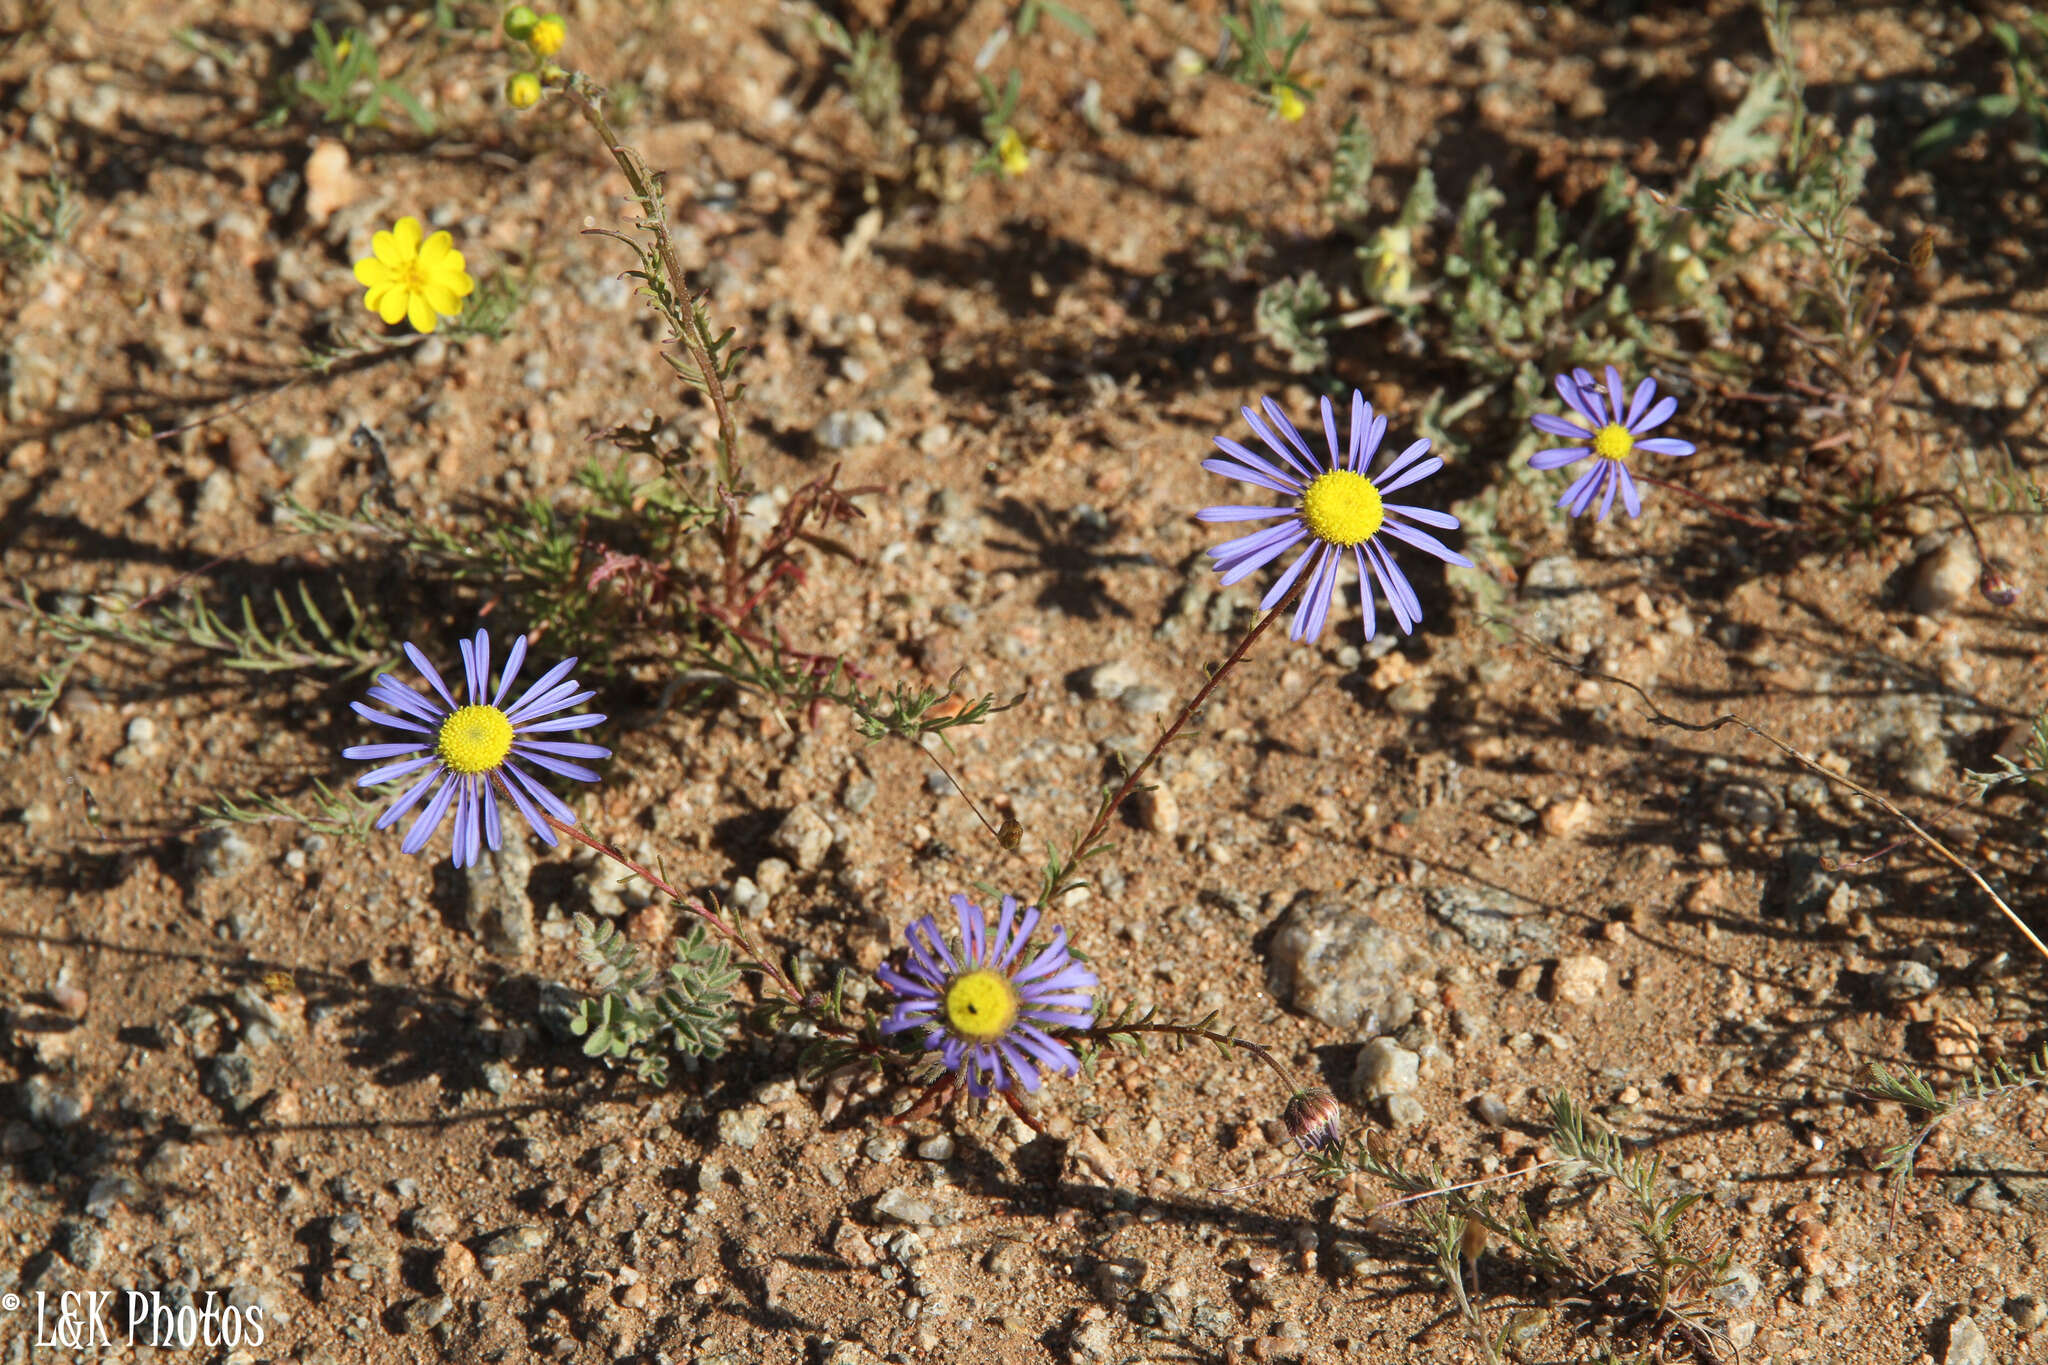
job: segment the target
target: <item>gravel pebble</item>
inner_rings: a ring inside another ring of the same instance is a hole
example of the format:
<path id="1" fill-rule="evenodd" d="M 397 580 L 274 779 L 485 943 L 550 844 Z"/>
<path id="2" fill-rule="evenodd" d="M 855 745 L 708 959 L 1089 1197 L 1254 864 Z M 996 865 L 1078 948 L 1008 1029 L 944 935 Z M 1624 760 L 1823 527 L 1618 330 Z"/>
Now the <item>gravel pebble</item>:
<path id="1" fill-rule="evenodd" d="M 788 857 L 796 868 L 807 871 L 814 870 L 822 865 L 836 838 L 831 826 L 809 802 L 797 804 L 790 810 L 769 840 L 771 847 Z"/>
<path id="2" fill-rule="evenodd" d="M 1391 1038 L 1381 1037 L 1369 1041 L 1360 1052 L 1353 1073 L 1353 1084 L 1360 1097 L 1368 1101 L 1413 1091 L 1419 1083 L 1420 1055 L 1402 1047 Z"/>

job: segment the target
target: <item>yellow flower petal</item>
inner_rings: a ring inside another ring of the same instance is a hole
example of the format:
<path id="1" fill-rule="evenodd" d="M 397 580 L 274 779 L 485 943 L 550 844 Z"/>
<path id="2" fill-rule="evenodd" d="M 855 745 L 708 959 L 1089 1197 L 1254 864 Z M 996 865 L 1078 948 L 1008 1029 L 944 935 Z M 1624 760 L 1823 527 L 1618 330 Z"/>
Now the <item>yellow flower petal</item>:
<path id="1" fill-rule="evenodd" d="M 467 273 L 458 268 L 453 271 L 437 272 L 435 279 L 459 296 L 466 296 L 474 290 L 475 282 Z"/>
<path id="2" fill-rule="evenodd" d="M 393 232 L 404 246 L 409 258 L 417 257 L 423 231 L 422 225 L 416 217 L 407 216 L 398 220 L 394 225 Z"/>
<path id="3" fill-rule="evenodd" d="M 411 257 L 404 252 L 398 240 L 392 232 L 385 230 L 378 230 L 373 236 L 372 243 L 373 257 L 391 267 L 399 267 L 405 265 Z"/>
<path id="4" fill-rule="evenodd" d="M 378 311 L 381 318 L 387 325 L 394 325 L 408 315 L 408 296 L 404 290 L 393 287 L 385 292 L 378 305 Z"/>
<path id="5" fill-rule="evenodd" d="M 374 288 L 391 283 L 393 276 L 392 268 L 374 257 L 356 261 L 353 268 L 354 275 L 358 282 L 368 287 Z"/>
<path id="6" fill-rule="evenodd" d="M 437 319 L 434 311 L 426 296 L 421 294 L 416 294 L 411 297 L 407 317 L 416 331 L 423 333 L 431 333 L 436 329 Z"/>
<path id="7" fill-rule="evenodd" d="M 459 296 L 453 290 L 438 282 L 430 281 L 425 286 L 424 295 L 432 309 L 438 314 L 455 318 L 460 312 L 462 307 Z"/>
<path id="8" fill-rule="evenodd" d="M 421 264 L 431 270 L 441 258 L 453 250 L 452 234 L 445 230 L 436 232 L 422 244 L 418 257 Z"/>

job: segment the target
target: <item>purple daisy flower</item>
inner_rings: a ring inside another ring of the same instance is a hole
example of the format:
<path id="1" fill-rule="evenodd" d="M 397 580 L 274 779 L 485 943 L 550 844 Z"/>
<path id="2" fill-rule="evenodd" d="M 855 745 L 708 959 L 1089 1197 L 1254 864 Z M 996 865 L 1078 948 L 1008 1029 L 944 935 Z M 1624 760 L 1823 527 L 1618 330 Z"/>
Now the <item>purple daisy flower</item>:
<path id="1" fill-rule="evenodd" d="M 1051 942 L 1021 969 L 1014 966 L 1042 916 L 1038 906 L 1019 911 L 1015 897 L 1003 896 L 998 926 L 991 940 L 983 909 L 958 893 L 950 898 L 958 917 L 961 947 L 957 955 L 947 949 L 936 918 L 927 914 L 905 932 L 910 952 L 907 972 L 880 965 L 876 977 L 902 1000 L 880 1028 L 885 1035 L 923 1027 L 926 1049 L 939 1051 L 943 1066 L 964 1080 L 969 1093 L 978 1098 L 1019 1085 L 1028 1093 L 1038 1090 L 1043 1072 L 1077 1075 L 1080 1063 L 1070 1047 L 1046 1031 L 1046 1027 L 1084 1028 L 1092 1024 L 1097 975 L 1071 957 L 1064 928 L 1054 930 Z"/>
<path id="2" fill-rule="evenodd" d="M 1196 513 L 1203 522 L 1239 522 L 1281 519 L 1281 524 L 1221 543 L 1208 551 L 1226 587 L 1249 575 L 1306 539 L 1312 542 L 1267 592 L 1259 605 L 1264 612 L 1283 599 L 1306 570 L 1308 578 L 1289 634 L 1297 641 L 1317 637 L 1325 625 L 1341 565 L 1348 558 L 1356 564 L 1366 640 L 1375 636 L 1376 612 L 1371 583 L 1376 581 L 1403 633 L 1411 633 L 1423 614 L 1418 597 L 1384 542 L 1389 536 L 1456 566 L 1473 567 L 1473 562 L 1407 521 L 1450 531 L 1460 527 L 1456 516 L 1426 508 L 1384 501 L 1384 496 L 1426 478 L 1444 467 L 1441 458 L 1427 457 L 1430 440 L 1416 440 L 1371 477 L 1367 471 L 1384 437 L 1388 421 L 1354 390 L 1348 444 L 1340 446 L 1333 403 L 1325 396 L 1320 404 L 1328 458 L 1315 454 L 1271 397 L 1260 400 L 1266 420 L 1248 406 L 1241 413 L 1274 459 L 1269 459 L 1226 437 L 1214 441 L 1229 459 L 1209 458 L 1202 468 L 1292 498 L 1288 506 L 1213 506 Z"/>
<path id="3" fill-rule="evenodd" d="M 1621 373 L 1611 364 L 1605 369 L 1606 390 L 1604 395 L 1591 374 L 1583 368 L 1555 376 L 1556 389 L 1575 415 L 1567 419 L 1539 413 L 1530 419 L 1539 431 L 1582 443 L 1538 451 L 1531 457 L 1530 467 L 1539 470 L 1562 468 L 1591 456 L 1595 462 L 1566 489 L 1557 504 L 1575 518 L 1587 512 L 1597 496 L 1600 500 L 1598 519 L 1606 519 L 1618 488 L 1630 517 L 1639 517 L 1642 503 L 1624 460 L 1636 450 L 1677 458 L 1693 454 L 1697 448 L 1687 440 L 1643 435 L 1666 422 L 1678 408 L 1676 399 L 1669 396 L 1654 402 L 1657 387 L 1655 379 L 1643 378 L 1625 404 Z"/>
<path id="4" fill-rule="evenodd" d="M 352 708 L 373 723 L 421 736 L 407 741 L 353 746 L 342 751 L 345 758 L 386 762 L 359 777 L 357 786 L 371 786 L 427 769 L 376 821 L 377 830 L 391 826 L 439 781 L 438 787 L 403 839 L 403 852 L 420 852 L 453 806 L 453 864 L 459 868 L 474 864 L 482 845 L 501 848 L 501 826 L 493 788 L 507 795 L 536 834 L 550 846 L 558 841 L 541 810 L 565 824 L 575 824 L 573 811 L 520 768 L 515 757 L 575 781 L 597 781 L 601 775 L 571 759 L 609 757 L 611 750 L 593 744 L 535 739 L 534 735 L 579 730 L 604 722 L 604 714 L 559 715 L 596 695 L 566 679 L 577 660 L 571 657 L 545 672 L 509 708 L 504 704 L 527 653 L 525 638 L 515 638 L 494 695 L 484 702 L 491 669 L 488 632 L 479 628 L 473 640 L 461 641 L 467 704 L 459 705 L 433 664 L 409 641 L 402 648 L 436 695 L 427 698 L 384 673 L 375 677 L 368 696 L 399 714 L 389 714 L 353 701 Z"/>

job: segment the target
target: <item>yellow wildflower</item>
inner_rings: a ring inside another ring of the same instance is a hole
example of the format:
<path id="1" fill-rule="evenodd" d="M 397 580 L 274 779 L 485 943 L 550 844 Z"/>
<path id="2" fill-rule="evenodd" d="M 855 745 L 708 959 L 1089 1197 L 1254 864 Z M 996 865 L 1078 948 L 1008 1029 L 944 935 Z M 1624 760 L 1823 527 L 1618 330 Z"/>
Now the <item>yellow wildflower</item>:
<path id="1" fill-rule="evenodd" d="M 1284 121 L 1298 122 L 1304 117 L 1307 106 L 1301 92 L 1293 85 L 1283 82 L 1276 82 L 1270 88 L 1269 95 L 1275 113 Z"/>
<path id="2" fill-rule="evenodd" d="M 1029 148 L 1019 133 L 1013 128 L 1006 127 L 999 136 L 994 149 L 997 160 L 1003 173 L 1011 177 L 1020 176 L 1028 171 L 1030 163 Z"/>
<path id="3" fill-rule="evenodd" d="M 566 40 L 566 20 L 559 13 L 550 13 L 539 20 L 528 35 L 526 41 L 533 51 L 541 57 L 550 57 L 561 49 Z"/>
<path id="4" fill-rule="evenodd" d="M 531 72 L 518 72 L 508 78 L 505 89 L 506 101 L 515 109 L 523 110 L 532 107 L 541 97 L 542 90 L 540 78 Z"/>
<path id="5" fill-rule="evenodd" d="M 368 289 L 364 303 L 390 325 L 407 318 L 419 333 L 432 333 L 437 327 L 437 316 L 454 317 L 461 313 L 461 299 L 472 292 L 476 284 L 465 271 L 463 255 L 454 249 L 450 233 L 440 230 L 422 242 L 422 226 L 416 218 L 409 216 L 399 219 L 390 231 L 378 231 L 373 238 L 373 255 L 354 264 L 355 278 Z"/>

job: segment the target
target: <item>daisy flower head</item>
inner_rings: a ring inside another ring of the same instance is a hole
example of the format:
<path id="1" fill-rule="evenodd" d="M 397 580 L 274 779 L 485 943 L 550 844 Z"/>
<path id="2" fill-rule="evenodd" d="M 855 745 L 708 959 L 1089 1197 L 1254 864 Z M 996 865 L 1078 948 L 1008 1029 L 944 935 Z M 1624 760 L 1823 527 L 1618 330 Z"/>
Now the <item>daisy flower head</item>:
<path id="1" fill-rule="evenodd" d="M 1226 458 L 1211 457 L 1202 464 L 1205 470 L 1277 493 L 1291 501 L 1281 506 L 1216 505 L 1197 512 L 1198 521 L 1221 523 L 1279 520 L 1280 524 L 1221 543 L 1208 551 L 1226 586 L 1236 583 L 1305 540 L 1309 545 L 1264 595 L 1259 609 L 1271 610 L 1307 574 L 1289 635 L 1297 641 L 1316 638 L 1325 626 L 1341 566 L 1348 560 L 1356 566 L 1366 640 L 1373 639 L 1376 627 L 1375 581 L 1403 633 L 1412 633 L 1423 612 L 1418 597 L 1390 551 L 1389 541 L 1398 541 L 1454 565 L 1473 568 L 1473 562 L 1420 527 L 1457 530 L 1459 518 L 1436 510 L 1386 501 L 1386 497 L 1441 470 L 1444 461 L 1429 455 L 1430 440 L 1417 439 L 1373 474 L 1369 472 L 1389 424 L 1357 391 L 1353 391 L 1348 441 L 1339 441 L 1334 404 L 1325 396 L 1320 405 L 1327 455 L 1315 453 L 1271 397 L 1260 400 L 1264 416 L 1247 406 L 1240 411 L 1271 456 L 1262 455 L 1227 437 L 1214 438 Z"/>
<path id="2" fill-rule="evenodd" d="M 375 232 L 372 242 L 372 256 L 354 263 L 354 277 L 366 288 L 365 305 L 390 326 L 406 318 L 419 333 L 431 333 L 437 328 L 437 317 L 455 317 L 462 311 L 461 299 L 474 291 L 475 281 L 466 273 L 464 257 L 454 248 L 451 234 L 443 229 L 422 240 L 423 229 L 418 219 L 409 215 L 398 220 L 391 229 Z"/>
<path id="3" fill-rule="evenodd" d="M 1020 966 L 1021 954 L 1042 916 L 1038 906 L 1020 910 L 1014 897 L 1004 895 L 993 937 L 982 908 L 957 893 L 950 899 L 958 917 L 958 950 L 949 948 L 936 918 L 927 914 L 907 929 L 908 957 L 905 971 L 882 965 L 876 975 L 901 1000 L 880 1030 L 887 1035 L 923 1028 L 925 1044 L 976 1098 L 1018 1087 L 1035 1093 L 1045 1072 L 1077 1075 L 1080 1063 L 1071 1048 L 1046 1028 L 1084 1028 L 1092 1024 L 1097 975 L 1070 955 L 1064 928 L 1054 930 L 1050 942 Z"/>
<path id="4" fill-rule="evenodd" d="M 1638 451 L 1670 457 L 1690 456 L 1697 448 L 1685 440 L 1644 435 L 1670 419 L 1678 405 L 1671 395 L 1656 401 L 1656 380 L 1645 377 L 1626 398 L 1620 372 L 1612 365 L 1605 368 L 1605 389 L 1583 368 L 1555 376 L 1555 387 L 1572 412 L 1566 419 L 1539 413 L 1530 418 L 1537 431 L 1574 441 L 1572 445 L 1538 451 L 1531 457 L 1530 467 L 1539 470 L 1559 469 L 1592 456 L 1594 463 L 1566 489 L 1557 504 L 1576 518 L 1589 510 L 1597 497 L 1600 501 L 1598 519 L 1606 519 L 1618 489 L 1629 516 L 1640 517 L 1641 500 L 1625 460 Z"/>
<path id="5" fill-rule="evenodd" d="M 567 678 L 577 659 L 571 657 L 545 672 L 511 704 L 505 703 L 527 654 L 524 637 L 515 637 L 494 693 L 489 692 L 491 649 L 488 633 L 480 628 L 473 639 L 459 642 L 465 671 L 461 704 L 431 662 L 409 641 L 404 652 L 433 691 L 429 697 L 383 673 L 370 686 L 369 699 L 390 709 L 388 713 L 354 701 L 351 708 L 374 723 L 417 737 L 345 748 L 342 757 L 380 764 L 357 779 L 357 786 L 370 786 L 425 771 L 376 821 L 377 830 L 390 827 L 432 790 L 432 794 L 409 828 L 401 848 L 407 854 L 420 852 L 453 808 L 453 864 L 459 868 L 475 863 L 482 845 L 499 850 L 502 838 L 496 792 L 505 794 L 545 844 L 558 842 L 542 811 L 569 826 L 576 823 L 573 812 L 522 768 L 518 759 L 551 773 L 581 781 L 598 781 L 599 773 L 572 760 L 606 758 L 612 751 L 599 745 L 534 737 L 584 729 L 604 722 L 604 714 L 564 714 L 595 696 Z"/>

